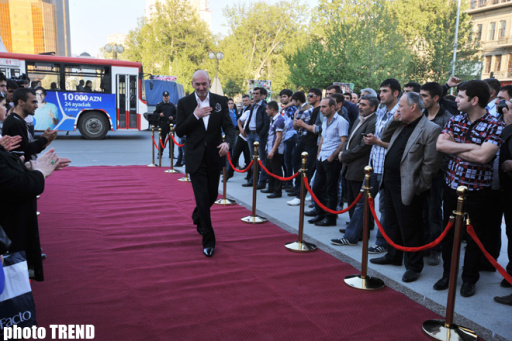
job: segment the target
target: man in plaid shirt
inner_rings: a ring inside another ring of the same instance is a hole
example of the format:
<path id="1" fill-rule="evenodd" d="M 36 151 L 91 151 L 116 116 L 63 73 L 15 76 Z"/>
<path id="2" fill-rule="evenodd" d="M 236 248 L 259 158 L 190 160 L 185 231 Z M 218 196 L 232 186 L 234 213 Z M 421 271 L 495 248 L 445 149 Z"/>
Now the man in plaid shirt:
<path id="1" fill-rule="evenodd" d="M 437 142 L 437 150 L 449 154 L 449 161 L 444 192 L 444 225 L 448 223 L 449 217 L 456 208 L 457 198 L 456 190 L 458 186 L 468 186 L 469 192 L 464 204 L 464 210 L 468 213 L 478 238 L 482 241 L 483 245 L 488 249 L 489 239 L 496 231 L 491 230 L 499 227 L 487 223 L 488 213 L 493 211 L 496 204 L 492 194 L 493 161 L 502 143 L 501 134 L 505 124 L 490 115 L 486 107 L 490 97 L 490 87 L 482 80 L 473 80 L 460 85 L 456 100 L 458 109 L 462 114 L 452 117 L 448 122 Z M 468 237 L 465 253 L 462 276 L 463 284 L 460 292 L 463 297 L 469 297 L 475 294 L 475 284 L 479 278 L 479 264 L 483 255 L 474 241 Z M 444 239 L 442 253 L 444 270 L 442 278 L 434 284 L 434 290 L 443 290 L 448 288 L 452 253 L 453 231 Z"/>

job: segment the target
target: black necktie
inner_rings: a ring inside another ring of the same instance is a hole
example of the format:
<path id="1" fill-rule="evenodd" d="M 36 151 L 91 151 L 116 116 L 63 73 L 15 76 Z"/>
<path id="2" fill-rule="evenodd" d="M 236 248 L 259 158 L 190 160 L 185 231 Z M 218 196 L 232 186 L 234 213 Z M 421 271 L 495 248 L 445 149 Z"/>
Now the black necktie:
<path id="1" fill-rule="evenodd" d="M 256 104 L 254 104 L 252 109 L 249 115 L 247 127 L 246 132 L 250 132 L 251 131 L 250 128 L 250 124 L 253 114 L 254 111 L 257 110 L 258 105 Z"/>

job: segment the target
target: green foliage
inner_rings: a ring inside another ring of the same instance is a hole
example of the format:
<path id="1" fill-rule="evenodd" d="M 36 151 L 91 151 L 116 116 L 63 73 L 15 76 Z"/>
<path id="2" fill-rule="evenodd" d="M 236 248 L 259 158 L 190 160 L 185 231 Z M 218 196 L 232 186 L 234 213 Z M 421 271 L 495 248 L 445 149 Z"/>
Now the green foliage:
<path id="1" fill-rule="evenodd" d="M 288 80 L 290 74 L 288 65 L 285 56 L 294 52 L 305 30 L 307 9 L 303 6 L 283 1 L 273 5 L 262 2 L 256 2 L 248 4 L 237 4 L 224 10 L 230 32 L 219 44 L 219 50 L 224 53 L 225 59 L 221 61 L 219 71 L 221 79 L 226 78 L 232 80 L 246 91 L 248 79 L 261 79 L 272 80 L 272 85 L 274 92 L 291 85 Z"/>
<path id="2" fill-rule="evenodd" d="M 177 76 L 179 83 L 183 84 L 186 92 L 193 92 L 190 81 L 194 72 L 198 69 L 212 67 L 207 55 L 212 46 L 212 38 L 206 23 L 202 21 L 186 0 L 168 0 L 164 2 L 156 4 L 156 14 L 148 21 L 140 20 L 136 29 L 130 32 L 127 39 L 125 55 L 126 59 L 142 62 L 145 73 Z"/>
<path id="3" fill-rule="evenodd" d="M 228 80 L 223 87 L 224 94 L 230 98 L 234 98 L 236 95 L 244 93 L 243 92 L 243 90 L 241 86 L 233 80 L 232 79 L 228 79 Z"/>

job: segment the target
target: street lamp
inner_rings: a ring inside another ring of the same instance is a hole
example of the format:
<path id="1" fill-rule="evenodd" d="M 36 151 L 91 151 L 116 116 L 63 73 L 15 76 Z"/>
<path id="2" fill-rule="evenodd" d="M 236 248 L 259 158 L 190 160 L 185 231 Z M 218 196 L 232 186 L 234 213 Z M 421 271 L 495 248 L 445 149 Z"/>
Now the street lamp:
<path id="1" fill-rule="evenodd" d="M 106 44 L 104 48 L 107 53 L 113 52 L 113 59 L 116 59 L 117 61 L 117 54 L 119 53 L 123 53 L 124 51 L 124 47 L 121 45 L 116 44 L 110 45 L 112 44 Z"/>
<path id="2" fill-rule="evenodd" d="M 216 59 L 216 78 L 218 78 L 218 72 L 219 64 L 219 60 L 221 60 L 224 58 L 224 54 L 221 52 L 213 53 L 215 52 L 210 52 L 209 55 L 208 54 L 210 60 Z"/>

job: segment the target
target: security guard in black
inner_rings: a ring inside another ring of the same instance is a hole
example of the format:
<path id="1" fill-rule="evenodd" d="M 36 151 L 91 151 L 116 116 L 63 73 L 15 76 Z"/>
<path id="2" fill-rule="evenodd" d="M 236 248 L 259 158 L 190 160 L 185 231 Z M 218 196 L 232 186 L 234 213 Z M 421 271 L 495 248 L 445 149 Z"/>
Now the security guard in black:
<path id="1" fill-rule="evenodd" d="M 168 91 L 164 91 L 162 95 L 163 97 L 163 101 L 157 104 L 156 108 L 153 114 L 154 119 L 157 120 L 158 118 L 158 125 L 161 131 L 162 144 L 166 143 L 165 142 L 166 138 L 170 131 L 170 124 L 173 123 L 176 117 L 176 108 L 174 104 L 169 101 L 170 95 Z M 158 141 L 159 147 L 159 156 L 161 156 L 163 152 L 162 146 Z M 172 144 L 172 141 L 168 142 Z"/>

